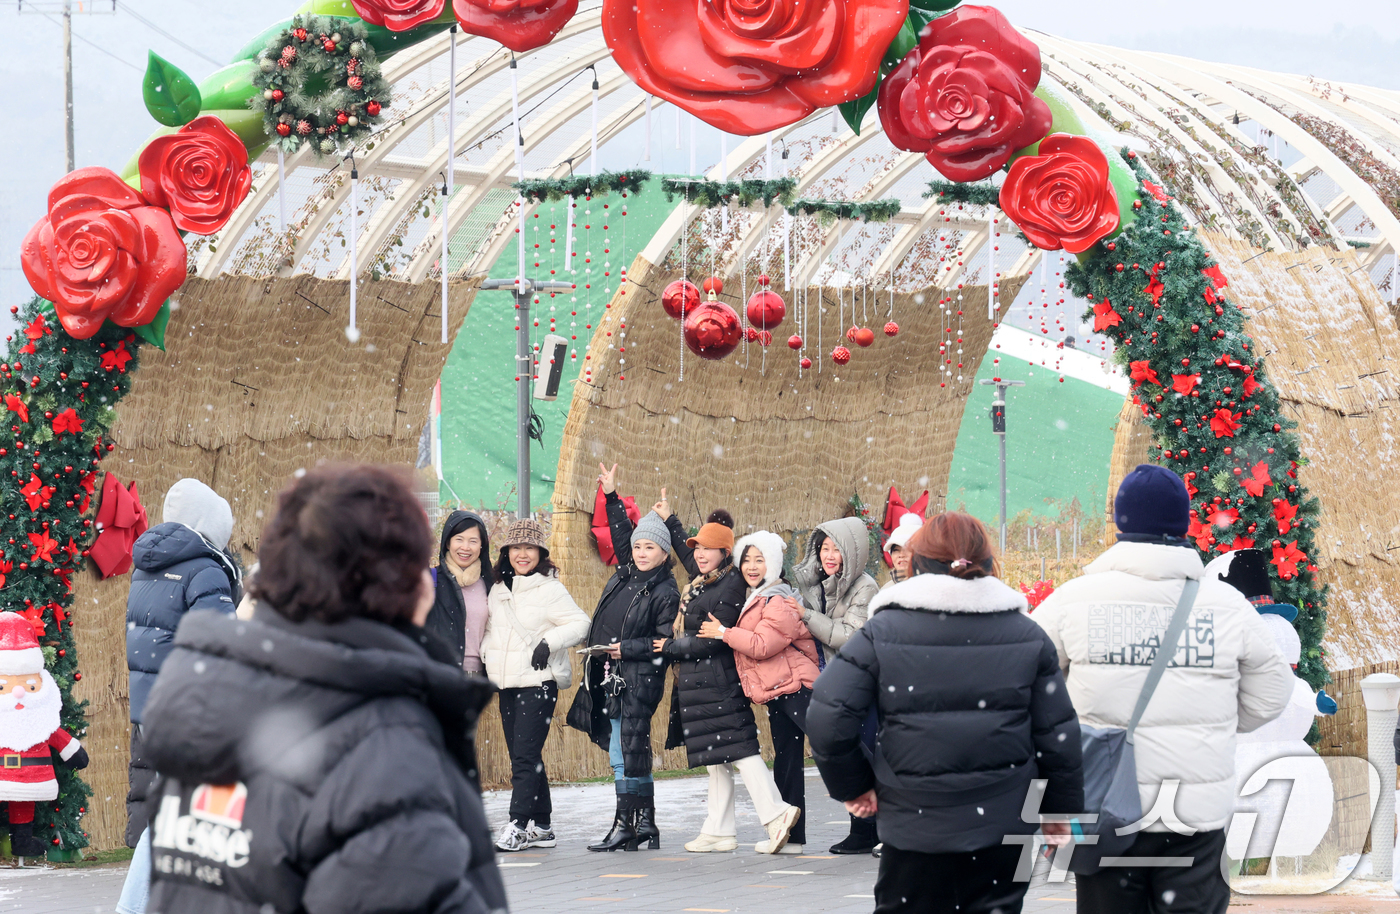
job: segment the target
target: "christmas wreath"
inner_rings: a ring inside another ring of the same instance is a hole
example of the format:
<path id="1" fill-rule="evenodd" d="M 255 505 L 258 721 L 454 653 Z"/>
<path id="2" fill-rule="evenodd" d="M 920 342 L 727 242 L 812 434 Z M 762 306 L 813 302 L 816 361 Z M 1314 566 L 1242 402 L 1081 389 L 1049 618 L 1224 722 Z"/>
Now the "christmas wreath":
<path id="1" fill-rule="evenodd" d="M 391 101 L 391 87 L 382 74 L 363 24 L 357 21 L 323 16 L 294 16 L 288 28 L 271 38 L 259 56 L 253 82 L 258 89 L 248 104 L 263 113 L 265 133 L 285 152 L 295 152 L 307 143 L 318 156 L 334 155 L 341 144 L 354 145 L 370 133 Z"/>

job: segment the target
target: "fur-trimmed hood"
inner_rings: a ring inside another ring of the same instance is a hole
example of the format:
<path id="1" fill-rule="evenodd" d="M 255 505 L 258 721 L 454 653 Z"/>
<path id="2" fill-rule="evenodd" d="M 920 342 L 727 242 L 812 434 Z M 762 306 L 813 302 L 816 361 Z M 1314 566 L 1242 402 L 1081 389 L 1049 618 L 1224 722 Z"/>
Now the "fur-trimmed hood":
<path id="1" fill-rule="evenodd" d="M 842 567 L 834 578 L 827 578 L 821 566 L 819 537 L 813 535 L 808 541 L 803 561 L 794 569 L 795 584 L 805 592 L 818 586 L 825 587 L 829 604 L 840 602 L 865 573 L 869 555 L 869 532 L 861 518 L 848 517 L 822 523 L 815 529 L 834 542 L 842 555 Z"/>
<path id="2" fill-rule="evenodd" d="M 884 588 L 870 603 L 870 613 L 892 606 L 907 609 L 954 613 L 990 613 L 1012 611 L 1026 612 L 1028 604 L 1024 595 L 1014 590 L 995 577 L 964 579 L 938 574 L 919 574 L 907 580 Z"/>

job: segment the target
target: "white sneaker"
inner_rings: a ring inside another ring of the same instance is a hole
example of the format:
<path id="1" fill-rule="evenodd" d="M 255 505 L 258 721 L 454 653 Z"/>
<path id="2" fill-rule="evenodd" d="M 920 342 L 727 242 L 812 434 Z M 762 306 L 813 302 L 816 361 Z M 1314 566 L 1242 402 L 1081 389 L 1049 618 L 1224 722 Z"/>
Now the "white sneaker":
<path id="1" fill-rule="evenodd" d="M 798 807 L 789 805 L 780 815 L 764 825 L 769 835 L 768 854 L 776 854 L 781 852 L 787 843 L 787 840 L 792 828 L 800 817 L 801 811 Z"/>
<path id="2" fill-rule="evenodd" d="M 770 850 L 771 842 L 766 840 L 755 843 L 754 851 L 759 854 L 768 854 L 775 853 L 781 855 L 800 855 L 804 853 L 804 845 L 800 844 L 787 843 L 779 850 L 775 852 Z"/>
<path id="3" fill-rule="evenodd" d="M 683 845 L 686 851 L 696 853 L 727 852 L 736 850 L 738 845 L 737 838 L 733 836 L 715 836 L 702 833 L 694 840 Z"/>
<path id="4" fill-rule="evenodd" d="M 549 826 L 540 827 L 532 819 L 525 830 L 527 847 L 533 847 L 552 848 L 556 846 L 557 842 L 555 834 Z"/>
<path id="5" fill-rule="evenodd" d="M 497 849 L 504 852 L 515 852 L 523 850 L 528 846 L 528 833 L 519 827 L 511 820 L 502 828 L 497 837 L 495 843 Z"/>

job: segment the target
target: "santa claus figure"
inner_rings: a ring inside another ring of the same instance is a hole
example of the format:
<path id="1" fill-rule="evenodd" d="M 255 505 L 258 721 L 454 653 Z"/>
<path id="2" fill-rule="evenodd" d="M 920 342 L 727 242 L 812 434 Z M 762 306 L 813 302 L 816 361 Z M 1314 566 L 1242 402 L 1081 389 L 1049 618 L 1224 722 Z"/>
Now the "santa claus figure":
<path id="1" fill-rule="evenodd" d="M 54 768 L 54 753 L 72 769 L 86 768 L 88 757 L 78 740 L 60 726 L 61 694 L 53 677 L 44 669 L 44 657 L 29 621 L 13 612 L 0 612 L 0 802 L 7 803 L 12 852 L 17 857 L 44 856 L 47 846 L 33 834 L 36 802 L 55 800 L 59 794 Z"/>

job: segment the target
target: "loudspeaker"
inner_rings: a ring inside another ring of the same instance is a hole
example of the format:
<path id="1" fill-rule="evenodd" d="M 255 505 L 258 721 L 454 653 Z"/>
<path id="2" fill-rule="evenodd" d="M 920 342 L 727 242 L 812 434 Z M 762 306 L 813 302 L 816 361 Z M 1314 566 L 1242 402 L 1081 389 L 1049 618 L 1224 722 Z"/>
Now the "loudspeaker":
<path id="1" fill-rule="evenodd" d="M 565 337 L 554 334 L 547 334 L 544 339 L 538 352 L 539 368 L 534 388 L 534 398 L 538 400 L 551 401 L 557 398 L 567 353 L 568 342 Z"/>

